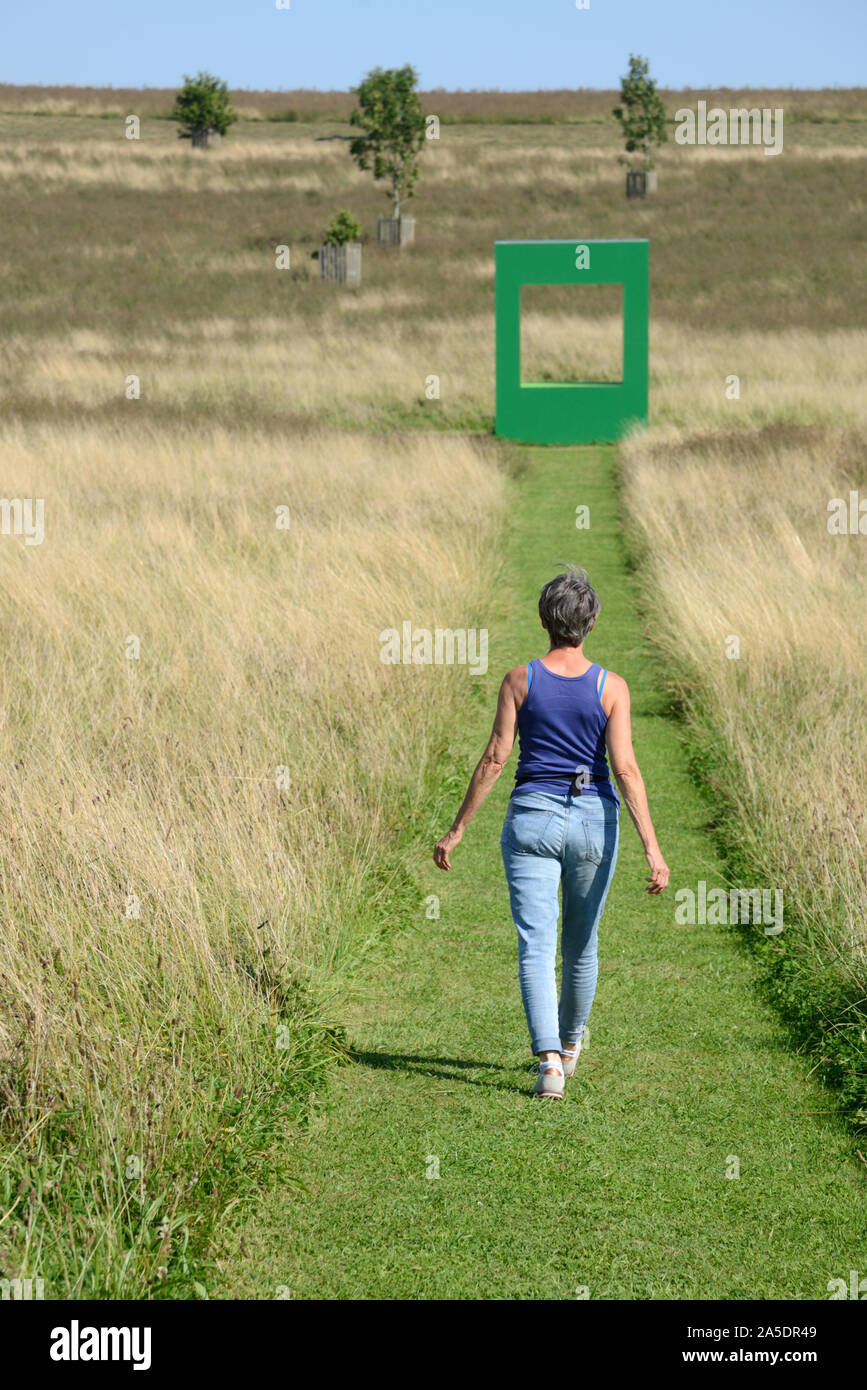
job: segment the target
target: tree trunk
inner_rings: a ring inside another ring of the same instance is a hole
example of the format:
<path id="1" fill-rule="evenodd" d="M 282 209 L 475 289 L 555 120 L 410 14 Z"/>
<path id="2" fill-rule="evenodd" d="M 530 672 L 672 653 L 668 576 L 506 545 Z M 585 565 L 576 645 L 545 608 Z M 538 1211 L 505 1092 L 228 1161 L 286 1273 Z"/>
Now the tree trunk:
<path id="1" fill-rule="evenodd" d="M 400 196 L 398 187 L 394 184 L 393 189 L 393 217 L 397 220 L 400 216 Z"/>

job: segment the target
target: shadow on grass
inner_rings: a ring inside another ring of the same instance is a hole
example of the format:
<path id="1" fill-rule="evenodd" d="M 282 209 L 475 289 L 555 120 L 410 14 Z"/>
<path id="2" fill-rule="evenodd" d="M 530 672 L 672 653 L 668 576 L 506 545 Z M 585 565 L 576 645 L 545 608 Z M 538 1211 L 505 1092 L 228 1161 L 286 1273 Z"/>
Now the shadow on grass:
<path id="1" fill-rule="evenodd" d="M 514 1092 L 525 1085 L 527 1067 L 523 1064 L 509 1067 L 490 1062 L 446 1057 L 428 1057 L 410 1054 L 397 1054 L 357 1051 L 349 1049 L 346 1054 L 350 1063 L 363 1065 L 370 1068 L 405 1072 L 411 1075 L 429 1076 L 459 1081 L 463 1083 L 488 1089 L 497 1089 Z M 493 1078 L 492 1073 L 507 1073 L 511 1080 Z M 469 1072 L 481 1072 L 487 1074 L 483 1078 L 470 1077 Z"/>

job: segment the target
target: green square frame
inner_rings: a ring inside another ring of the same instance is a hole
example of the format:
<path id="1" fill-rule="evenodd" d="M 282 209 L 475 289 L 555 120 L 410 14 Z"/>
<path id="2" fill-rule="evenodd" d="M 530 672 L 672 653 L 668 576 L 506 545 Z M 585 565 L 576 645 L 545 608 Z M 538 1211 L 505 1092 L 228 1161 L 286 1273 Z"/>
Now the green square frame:
<path id="1" fill-rule="evenodd" d="M 636 424 L 648 424 L 649 306 L 649 242 L 645 239 L 576 240 L 504 241 L 495 242 L 496 368 L 496 435 L 522 442 L 544 444 L 615 442 Z M 619 284 L 623 291 L 623 366 L 621 382 L 521 382 L 521 290 L 524 285 L 558 285 Z"/>

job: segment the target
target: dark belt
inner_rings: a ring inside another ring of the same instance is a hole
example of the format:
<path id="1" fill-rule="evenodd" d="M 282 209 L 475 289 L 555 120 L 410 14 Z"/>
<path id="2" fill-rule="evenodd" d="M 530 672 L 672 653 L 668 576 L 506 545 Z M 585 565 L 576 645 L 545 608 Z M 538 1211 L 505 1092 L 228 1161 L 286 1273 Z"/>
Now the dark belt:
<path id="1" fill-rule="evenodd" d="M 572 780 L 570 790 L 577 791 L 581 785 L 585 785 L 589 782 L 596 783 L 606 783 L 611 784 L 611 779 L 610 775 L 593 776 L 585 777 L 579 783 L 579 778 L 582 774 L 577 774 Z M 533 785 L 533 779 L 528 778 L 515 783 L 515 788 Z"/>

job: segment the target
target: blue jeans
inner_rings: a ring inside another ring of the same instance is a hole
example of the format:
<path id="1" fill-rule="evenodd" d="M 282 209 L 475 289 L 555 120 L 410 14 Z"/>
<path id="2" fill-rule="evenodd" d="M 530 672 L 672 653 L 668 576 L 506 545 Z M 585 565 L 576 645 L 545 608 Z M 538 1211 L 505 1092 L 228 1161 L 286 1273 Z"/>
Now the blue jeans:
<path id="1" fill-rule="evenodd" d="M 509 803 L 500 842 L 510 896 L 512 914 L 518 934 L 519 978 L 534 1053 L 560 1050 L 561 1044 L 571 1047 L 583 1035 L 595 992 L 598 971 L 597 950 L 598 927 L 616 863 L 619 838 L 619 807 L 613 799 L 590 794 L 571 793 L 559 794 L 522 789 L 515 793 Z M 555 970 L 559 910 L 558 891 L 562 884 L 561 988 L 558 1007 Z"/>

